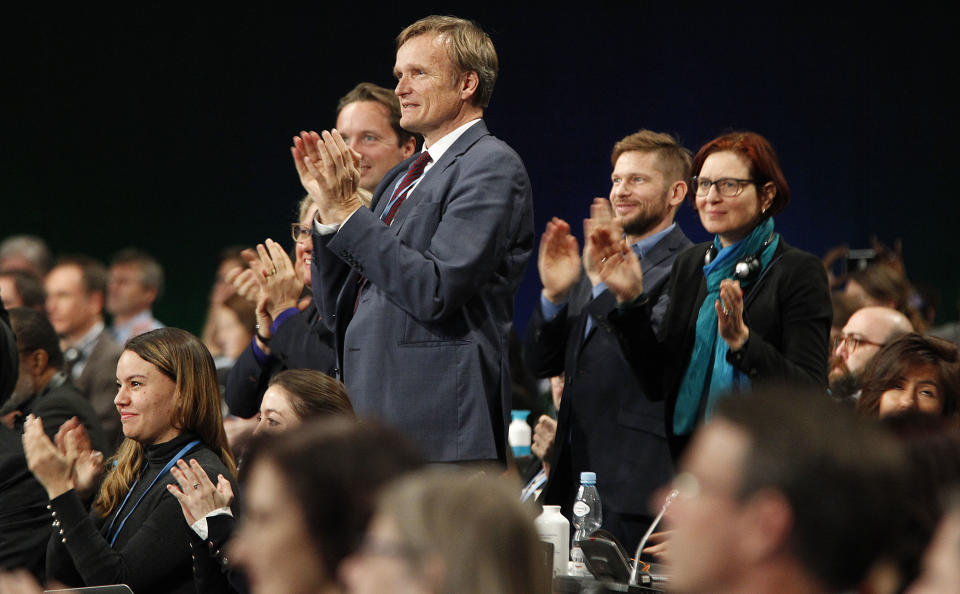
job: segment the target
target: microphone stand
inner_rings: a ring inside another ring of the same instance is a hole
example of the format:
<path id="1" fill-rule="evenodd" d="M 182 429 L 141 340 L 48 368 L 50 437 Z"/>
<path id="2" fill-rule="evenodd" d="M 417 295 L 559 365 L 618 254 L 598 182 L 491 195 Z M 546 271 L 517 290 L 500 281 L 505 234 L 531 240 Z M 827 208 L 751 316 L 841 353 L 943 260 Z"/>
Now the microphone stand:
<path id="1" fill-rule="evenodd" d="M 637 585 L 638 569 L 641 555 L 647 541 L 663 517 L 667 509 L 675 498 L 679 495 L 679 489 L 672 489 L 666 498 L 658 514 L 648 529 L 639 543 L 636 551 L 628 585 Z"/>

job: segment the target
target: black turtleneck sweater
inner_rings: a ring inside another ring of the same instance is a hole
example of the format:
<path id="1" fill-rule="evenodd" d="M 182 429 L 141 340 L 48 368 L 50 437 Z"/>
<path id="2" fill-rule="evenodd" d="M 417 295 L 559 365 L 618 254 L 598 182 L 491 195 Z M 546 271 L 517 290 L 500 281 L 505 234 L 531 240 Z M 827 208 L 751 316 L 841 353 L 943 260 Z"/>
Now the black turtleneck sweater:
<path id="1" fill-rule="evenodd" d="M 163 593 L 193 593 L 194 589 L 190 545 L 190 529 L 185 520 L 178 501 L 166 489 L 166 484 L 176 484 L 176 480 L 169 472 L 149 487 L 153 480 L 171 458 L 196 437 L 185 433 L 169 442 L 145 447 L 146 464 L 124 507 L 102 519 L 94 510 L 88 513 L 74 491 L 69 491 L 50 501 L 54 522 L 54 530 L 47 550 L 47 576 L 71 586 L 92 586 L 126 583 L 136 594 Z M 186 461 L 196 459 L 215 485 L 219 473 L 230 479 L 236 494 L 236 484 L 218 455 L 201 443 L 191 448 L 182 458 Z M 126 515 L 130 513 L 112 548 L 109 542 Z M 118 512 L 119 516 L 107 535 L 111 521 Z M 145 494 L 139 505 L 133 506 Z"/>

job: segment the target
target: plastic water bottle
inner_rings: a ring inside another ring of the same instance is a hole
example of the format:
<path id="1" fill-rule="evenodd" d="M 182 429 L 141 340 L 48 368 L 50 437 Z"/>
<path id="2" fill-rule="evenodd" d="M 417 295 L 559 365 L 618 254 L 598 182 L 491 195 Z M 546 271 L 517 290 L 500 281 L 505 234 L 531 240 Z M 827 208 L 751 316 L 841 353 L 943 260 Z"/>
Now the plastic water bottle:
<path id="1" fill-rule="evenodd" d="M 508 440 L 511 447 L 515 458 L 519 458 L 531 455 L 532 430 L 526 420 L 530 413 L 530 410 L 511 410 L 512 420 L 508 428 Z"/>
<path id="2" fill-rule="evenodd" d="M 569 521 L 560 513 L 560 506 L 544 505 L 542 513 L 535 519 L 535 524 L 540 540 L 553 545 L 553 576 L 567 575 L 567 557 L 569 548 L 570 528 Z"/>
<path id="3" fill-rule="evenodd" d="M 571 575 L 589 575 L 584 559 L 583 553 L 579 546 L 578 541 L 588 537 L 596 531 L 602 524 L 602 508 L 600 498 L 596 486 L 596 474 L 592 472 L 581 472 L 580 479 L 581 484 L 578 490 L 576 499 L 573 508 L 573 524 L 576 530 L 571 546 L 571 551 L 570 555 L 571 565 L 570 571 Z"/>

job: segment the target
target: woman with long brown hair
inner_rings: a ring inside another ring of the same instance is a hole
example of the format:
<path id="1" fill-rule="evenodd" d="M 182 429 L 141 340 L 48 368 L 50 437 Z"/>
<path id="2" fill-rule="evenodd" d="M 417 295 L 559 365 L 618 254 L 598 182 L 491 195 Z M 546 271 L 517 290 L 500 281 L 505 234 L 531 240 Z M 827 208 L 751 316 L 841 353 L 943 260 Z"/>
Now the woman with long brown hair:
<path id="1" fill-rule="evenodd" d="M 153 592 L 193 592 L 189 528 L 183 521 L 179 503 L 166 486 L 177 482 L 169 470 L 180 460 L 194 460 L 213 481 L 234 480 L 235 466 L 222 425 L 215 368 L 210 353 L 196 337 L 181 329 L 165 328 L 139 335 L 127 343 L 117 366 L 118 393 L 114 401 L 120 415 L 125 439 L 115 455 L 107 463 L 107 472 L 89 514 L 85 508 L 81 493 L 96 484 L 97 456 L 85 446 L 81 428 L 62 431 L 53 444 L 42 431 L 41 419 L 30 418 L 25 426 L 24 441 L 29 467 L 48 493 L 55 530 L 48 550 L 47 577 L 76 587 L 125 583 L 139 594 Z"/>

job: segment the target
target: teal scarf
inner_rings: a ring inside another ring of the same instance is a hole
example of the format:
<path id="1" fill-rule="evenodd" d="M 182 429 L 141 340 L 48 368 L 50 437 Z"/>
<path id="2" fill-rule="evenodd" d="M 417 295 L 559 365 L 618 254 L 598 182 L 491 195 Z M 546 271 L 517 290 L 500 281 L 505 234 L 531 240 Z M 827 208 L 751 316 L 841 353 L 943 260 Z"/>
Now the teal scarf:
<path id="1" fill-rule="evenodd" d="M 709 417 L 716 402 L 733 389 L 750 389 L 749 379 L 730 365 L 725 359 L 730 348 L 718 333 L 718 324 L 715 303 L 718 298 L 722 279 L 733 278 L 734 269 L 737 262 L 760 251 L 765 241 L 773 234 L 774 227 L 773 218 L 768 218 L 757 226 L 746 238 L 725 248 L 721 247 L 719 236 L 714 238 L 714 245 L 718 251 L 713 260 L 703 267 L 707 288 L 707 294 L 699 310 L 696 326 L 695 345 L 680 387 L 673 418 L 673 430 L 675 435 L 686 435 L 692 433 L 697 420 L 697 415 L 703 396 L 707 398 L 705 413 Z M 772 259 L 779 242 L 779 235 L 775 235 L 760 255 L 762 269 L 766 269 Z M 742 290 L 748 288 L 759 275 L 755 275 L 752 279 L 740 282 Z"/>

